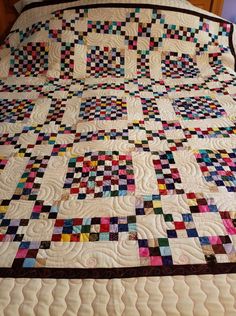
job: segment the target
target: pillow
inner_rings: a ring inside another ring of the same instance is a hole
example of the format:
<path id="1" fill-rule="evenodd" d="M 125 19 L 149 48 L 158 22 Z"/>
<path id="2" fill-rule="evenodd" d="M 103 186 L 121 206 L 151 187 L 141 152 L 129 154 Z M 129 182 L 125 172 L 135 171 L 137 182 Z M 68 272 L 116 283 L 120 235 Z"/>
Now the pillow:
<path id="1" fill-rule="evenodd" d="M 23 9 L 26 5 L 38 2 L 42 2 L 45 0 L 21 0 L 17 2 L 14 5 L 14 6 L 16 9 L 18 13 L 21 13 Z"/>

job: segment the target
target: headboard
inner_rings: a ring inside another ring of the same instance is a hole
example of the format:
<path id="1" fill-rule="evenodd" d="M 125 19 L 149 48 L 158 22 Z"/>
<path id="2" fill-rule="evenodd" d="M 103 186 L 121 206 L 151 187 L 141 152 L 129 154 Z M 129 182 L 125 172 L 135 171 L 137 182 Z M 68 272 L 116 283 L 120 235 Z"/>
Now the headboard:
<path id="1" fill-rule="evenodd" d="M 0 42 L 2 42 L 10 30 L 11 28 L 18 16 L 18 14 L 14 7 L 14 4 L 19 0 L 0 0 Z"/>

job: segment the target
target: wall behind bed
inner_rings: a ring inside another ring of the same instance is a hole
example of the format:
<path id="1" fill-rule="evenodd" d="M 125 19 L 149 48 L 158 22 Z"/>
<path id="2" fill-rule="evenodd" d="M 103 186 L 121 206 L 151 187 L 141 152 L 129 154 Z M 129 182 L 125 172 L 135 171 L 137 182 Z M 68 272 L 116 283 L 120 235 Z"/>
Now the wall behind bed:
<path id="1" fill-rule="evenodd" d="M 223 17 L 226 19 L 227 19 L 235 23 L 236 23 L 236 0 L 225 0 L 224 3 L 223 11 L 222 16 Z"/>

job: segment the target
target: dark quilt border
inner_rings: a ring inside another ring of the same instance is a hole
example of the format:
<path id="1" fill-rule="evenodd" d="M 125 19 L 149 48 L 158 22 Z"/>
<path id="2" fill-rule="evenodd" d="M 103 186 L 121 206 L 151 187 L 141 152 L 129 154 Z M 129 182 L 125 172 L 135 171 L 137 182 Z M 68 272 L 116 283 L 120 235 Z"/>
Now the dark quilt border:
<path id="1" fill-rule="evenodd" d="M 116 268 L 41 268 L 0 268 L 0 277 L 5 278 L 31 278 L 64 279 L 104 279 L 125 278 L 148 277 L 155 276 L 196 275 L 214 274 L 212 275 L 223 274 L 236 273 L 236 263 L 216 263 L 214 264 L 193 264 L 185 265 L 163 266 L 144 266 L 138 267 Z"/>
<path id="2" fill-rule="evenodd" d="M 72 7 L 61 9 L 63 11 L 67 10 L 71 10 L 79 8 L 83 9 L 90 8 L 98 8 L 102 7 L 107 8 L 138 8 L 136 7 L 143 8 L 156 9 L 177 12 L 189 14 L 208 19 L 215 22 L 226 22 L 230 24 L 231 28 L 229 38 L 229 47 L 234 58 L 234 71 L 236 71 L 236 53 L 234 48 L 233 41 L 234 24 L 231 22 L 219 17 L 215 17 L 189 9 L 160 5 L 140 3 L 96 3 L 98 4 L 79 5 Z M 51 5 L 55 5 L 59 2 L 55 0 L 47 0 L 43 2 L 36 2 L 28 5 L 23 8 L 22 12 L 35 8 L 40 7 Z M 59 3 L 68 3 L 74 2 L 77 0 L 65 0 Z"/>

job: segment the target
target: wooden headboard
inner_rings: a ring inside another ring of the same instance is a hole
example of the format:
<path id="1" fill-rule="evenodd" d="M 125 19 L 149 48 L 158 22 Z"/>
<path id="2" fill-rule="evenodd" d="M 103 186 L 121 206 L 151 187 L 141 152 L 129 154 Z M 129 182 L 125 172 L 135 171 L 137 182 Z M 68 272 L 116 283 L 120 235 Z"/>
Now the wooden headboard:
<path id="1" fill-rule="evenodd" d="M 14 4 L 19 1 L 17 0 L 0 0 L 0 41 L 2 41 L 6 36 L 7 35 L 18 16 L 18 14 L 14 7 Z"/>

